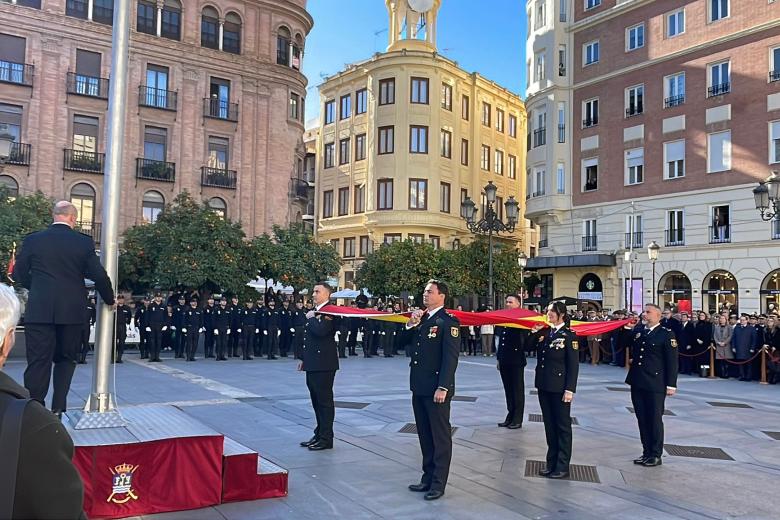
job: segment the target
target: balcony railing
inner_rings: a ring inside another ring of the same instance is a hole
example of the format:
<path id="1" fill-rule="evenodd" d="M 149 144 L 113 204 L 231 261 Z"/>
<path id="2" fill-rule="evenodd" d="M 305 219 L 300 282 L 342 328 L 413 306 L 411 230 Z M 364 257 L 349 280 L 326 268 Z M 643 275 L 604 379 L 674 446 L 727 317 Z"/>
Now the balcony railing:
<path id="1" fill-rule="evenodd" d="M 32 145 L 18 142 L 12 142 L 11 145 L 9 157 L 5 161 L 6 164 L 20 165 L 29 166 L 30 164 L 31 146 Z"/>
<path id="2" fill-rule="evenodd" d="M 101 153 L 69 149 L 64 149 L 64 169 L 70 171 L 74 171 L 99 174 L 103 174 L 104 170 L 104 166 L 105 154 Z"/>
<path id="3" fill-rule="evenodd" d="M 545 194 L 546 194 L 544 189 L 540 189 L 542 190 L 533 191 L 531 194 L 531 197 L 534 198 L 545 196 Z"/>
<path id="4" fill-rule="evenodd" d="M 633 232 L 633 245 L 631 239 L 631 233 L 625 233 L 625 247 L 627 248 L 631 247 L 636 248 L 643 248 L 643 232 Z"/>
<path id="5" fill-rule="evenodd" d="M 88 221 L 76 221 L 76 230 L 80 232 L 88 235 L 92 238 L 96 245 L 100 243 L 101 239 L 102 224 L 94 222 Z"/>
<path id="6" fill-rule="evenodd" d="M 105 78 L 100 78 L 69 72 L 67 75 L 67 93 L 70 94 L 106 99 L 108 98 L 109 88 L 109 80 Z"/>
<path id="7" fill-rule="evenodd" d="M 583 120 L 583 125 L 582 123 L 583 128 L 589 128 L 598 125 L 598 118 L 587 118 Z"/>
<path id="8" fill-rule="evenodd" d="M 546 126 L 538 129 L 534 130 L 533 135 L 533 144 L 534 148 L 545 145 L 546 143 Z"/>
<path id="9" fill-rule="evenodd" d="M 559 124 L 558 127 L 558 143 L 565 143 L 565 124 Z"/>
<path id="10" fill-rule="evenodd" d="M 204 117 L 219 119 L 236 122 L 238 121 L 238 103 L 231 103 L 228 101 L 215 98 L 204 98 Z"/>
<path id="11" fill-rule="evenodd" d="M 780 220 L 773 220 L 771 224 L 771 239 L 774 240 L 780 240 Z"/>
<path id="12" fill-rule="evenodd" d="M 157 181 L 174 183 L 175 179 L 175 163 L 142 158 L 137 158 L 136 163 L 136 178 Z"/>
<path id="13" fill-rule="evenodd" d="M 291 180 L 291 195 L 296 198 L 307 200 L 309 192 L 309 185 L 305 180 L 294 177 Z"/>
<path id="14" fill-rule="evenodd" d="M 201 185 L 204 186 L 231 189 L 236 189 L 237 179 L 237 172 L 233 170 L 222 169 L 220 168 L 202 167 L 202 172 Z"/>
<path id="15" fill-rule="evenodd" d="M 680 228 L 681 229 L 667 229 L 665 232 L 665 246 L 681 246 L 685 245 L 684 229 Z"/>
<path id="16" fill-rule="evenodd" d="M 669 108 L 677 106 L 684 104 L 685 100 L 685 95 L 676 95 L 678 96 L 673 96 L 665 98 L 664 103 L 665 108 Z"/>
<path id="17" fill-rule="evenodd" d="M 177 109 L 177 92 L 159 89 L 142 85 L 139 88 L 139 105 L 142 106 L 174 111 Z"/>
<path id="18" fill-rule="evenodd" d="M 772 82 L 780 81 L 780 70 L 769 71 L 769 81 Z"/>
<path id="19" fill-rule="evenodd" d="M 724 224 L 726 225 L 709 226 L 709 244 L 727 243 L 731 243 L 731 235 L 730 224 Z"/>
<path id="20" fill-rule="evenodd" d="M 538 244 L 539 248 L 544 248 L 548 247 L 548 239 L 540 239 Z"/>
<path id="21" fill-rule="evenodd" d="M 716 85 L 714 85 L 708 88 L 708 97 L 719 96 L 730 92 L 730 82 L 725 82 L 727 83 L 723 83 Z"/>
<path id="22" fill-rule="evenodd" d="M 582 237 L 582 251 L 597 251 L 597 235 L 587 235 Z"/>
<path id="23" fill-rule="evenodd" d="M 643 108 L 642 104 L 637 106 L 630 106 L 630 107 L 626 109 L 625 114 L 626 112 L 626 118 L 628 118 L 640 115 L 643 113 Z"/>
<path id="24" fill-rule="evenodd" d="M 29 86 L 33 86 L 33 81 L 34 65 L 19 63 L 0 60 L 0 82 Z"/>

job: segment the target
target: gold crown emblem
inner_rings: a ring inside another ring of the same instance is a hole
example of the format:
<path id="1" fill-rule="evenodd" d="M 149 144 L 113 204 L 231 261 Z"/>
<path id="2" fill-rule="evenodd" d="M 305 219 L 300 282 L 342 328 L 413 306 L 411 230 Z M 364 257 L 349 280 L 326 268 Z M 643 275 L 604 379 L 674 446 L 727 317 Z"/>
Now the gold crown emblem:
<path id="1" fill-rule="evenodd" d="M 135 467 L 134 466 L 130 464 L 125 463 L 120 465 L 115 466 L 114 470 L 115 469 L 117 473 L 129 473 L 133 471 L 134 471 Z"/>

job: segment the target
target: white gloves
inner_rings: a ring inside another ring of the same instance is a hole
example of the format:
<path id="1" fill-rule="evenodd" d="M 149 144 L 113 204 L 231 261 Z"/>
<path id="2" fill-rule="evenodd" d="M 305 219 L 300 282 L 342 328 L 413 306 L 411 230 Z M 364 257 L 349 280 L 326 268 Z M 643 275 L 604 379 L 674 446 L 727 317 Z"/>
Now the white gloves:
<path id="1" fill-rule="evenodd" d="M 701 344 L 699 345 L 703 344 L 703 341 L 701 339 L 697 339 L 698 344 Z"/>
<path id="2" fill-rule="evenodd" d="M 229 335 L 230 335 L 231 331 L 231 329 L 227 329 L 226 334 Z"/>
<path id="3" fill-rule="evenodd" d="M 183 328 L 181 329 L 182 333 L 186 334 L 187 333 L 187 329 L 185 328 Z"/>
<path id="4" fill-rule="evenodd" d="M 293 328 L 288 329 L 291 331 L 289 332 L 295 332 L 295 329 Z"/>
<path id="5" fill-rule="evenodd" d="M 176 326 L 171 326 L 171 330 L 176 330 Z"/>
<path id="6" fill-rule="evenodd" d="M 205 332 L 205 328 L 203 327 L 202 326 L 199 330 L 200 333 Z"/>
<path id="7" fill-rule="evenodd" d="M 267 336 L 268 335 L 268 331 L 266 329 L 265 331 L 264 329 L 263 334 Z"/>
<path id="8" fill-rule="evenodd" d="M 237 330 L 238 333 L 241 333 L 242 331 L 241 327 L 240 329 L 239 327 Z"/>
<path id="9" fill-rule="evenodd" d="M 255 330 L 255 334 L 258 334 L 259 333 L 259 329 L 256 328 Z"/>
<path id="10" fill-rule="evenodd" d="M 214 335 L 219 335 L 219 331 L 218 329 L 214 329 L 213 332 Z"/>
<path id="11" fill-rule="evenodd" d="M 150 327 L 146 327 L 146 329 L 144 329 L 148 332 L 151 332 L 151 328 Z"/>
<path id="12" fill-rule="evenodd" d="M 167 326 L 163 326 L 161 330 L 164 331 L 166 331 L 168 327 Z"/>
<path id="13" fill-rule="evenodd" d="M 281 330 L 278 330 L 277 332 L 277 336 L 280 336 L 281 334 Z"/>

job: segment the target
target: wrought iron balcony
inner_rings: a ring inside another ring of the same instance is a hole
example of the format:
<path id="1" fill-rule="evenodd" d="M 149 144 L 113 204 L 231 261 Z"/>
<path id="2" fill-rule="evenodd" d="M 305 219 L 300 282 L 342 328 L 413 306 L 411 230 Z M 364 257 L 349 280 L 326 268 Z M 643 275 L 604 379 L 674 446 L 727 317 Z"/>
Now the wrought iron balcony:
<path id="1" fill-rule="evenodd" d="M 709 226 L 709 244 L 727 243 L 731 243 L 731 233 L 730 224 L 723 225 Z"/>
<path id="2" fill-rule="evenodd" d="M 726 82 L 716 85 L 714 85 L 708 88 L 708 97 L 719 96 L 730 92 L 730 82 Z"/>
<path id="3" fill-rule="evenodd" d="M 230 103 L 229 101 L 216 98 L 204 98 L 204 117 L 219 119 L 235 122 L 238 122 L 238 103 Z"/>
<path id="4" fill-rule="evenodd" d="M 548 239 L 540 239 L 539 242 L 538 247 L 540 248 L 544 248 L 548 247 Z"/>
<path id="5" fill-rule="evenodd" d="M 64 149 L 64 169 L 70 171 L 74 171 L 98 174 L 103 174 L 104 170 L 104 166 L 105 154 L 101 153 L 69 149 Z"/>
<path id="6" fill-rule="evenodd" d="M 665 98 L 664 103 L 665 108 L 669 108 L 677 106 L 684 104 L 685 100 L 685 95 L 676 95 L 678 96 L 673 96 Z"/>
<path id="7" fill-rule="evenodd" d="M 12 142 L 11 145 L 9 157 L 5 161 L 6 164 L 20 165 L 29 166 L 30 162 L 31 146 L 32 145 L 18 142 Z"/>
<path id="8" fill-rule="evenodd" d="M 33 86 L 34 65 L 19 63 L 0 60 L 0 82 L 29 86 Z"/>
<path id="9" fill-rule="evenodd" d="M 77 231 L 88 235 L 92 238 L 97 246 L 101 240 L 102 225 L 103 224 L 89 221 L 76 221 L 76 227 Z"/>
<path id="10" fill-rule="evenodd" d="M 237 181 L 237 172 L 233 170 L 207 167 L 201 167 L 202 172 L 201 185 L 203 186 L 230 189 L 236 189 Z"/>
<path id="11" fill-rule="evenodd" d="M 309 184 L 305 180 L 295 177 L 291 178 L 291 195 L 296 198 L 304 200 L 308 199 L 309 193 Z"/>
<path id="12" fill-rule="evenodd" d="M 533 144 L 534 148 L 545 145 L 546 143 L 546 126 L 538 129 L 534 130 L 533 135 Z"/>
<path id="13" fill-rule="evenodd" d="M 771 224 L 771 239 L 774 240 L 780 240 L 780 220 L 773 220 Z"/>
<path id="14" fill-rule="evenodd" d="M 139 86 L 139 105 L 142 106 L 166 110 L 177 111 L 177 92 L 154 88 L 143 85 Z"/>
<path id="15" fill-rule="evenodd" d="M 597 251 L 597 235 L 587 235 L 582 237 L 582 251 Z"/>
<path id="16" fill-rule="evenodd" d="M 780 81 L 780 70 L 769 71 L 769 81 L 772 82 Z"/>
<path id="17" fill-rule="evenodd" d="M 677 229 L 667 229 L 665 232 L 665 246 L 681 246 L 685 245 L 684 229 L 681 228 Z"/>
<path id="18" fill-rule="evenodd" d="M 77 73 L 69 72 L 67 75 L 67 93 L 71 94 L 104 99 L 108 99 L 109 87 L 109 80 L 105 78 L 101 78 L 83 75 Z"/>
<path id="19" fill-rule="evenodd" d="M 627 248 L 631 247 L 636 248 L 643 248 L 643 232 L 639 231 L 633 233 L 633 245 L 631 239 L 631 233 L 625 233 L 625 247 Z"/>
<path id="20" fill-rule="evenodd" d="M 589 128 L 598 125 L 598 119 L 597 117 L 595 118 L 588 118 L 584 119 L 582 124 L 583 128 Z"/>
<path id="21" fill-rule="evenodd" d="M 565 143 L 565 124 L 558 124 L 558 143 Z"/>
<path id="22" fill-rule="evenodd" d="M 175 180 L 175 163 L 171 162 L 161 161 L 143 158 L 137 158 L 136 163 L 136 178 L 141 179 L 173 183 Z"/>
<path id="23" fill-rule="evenodd" d="M 626 110 L 626 118 L 628 118 L 640 115 L 643 113 L 643 106 L 641 105 L 631 105 Z"/>

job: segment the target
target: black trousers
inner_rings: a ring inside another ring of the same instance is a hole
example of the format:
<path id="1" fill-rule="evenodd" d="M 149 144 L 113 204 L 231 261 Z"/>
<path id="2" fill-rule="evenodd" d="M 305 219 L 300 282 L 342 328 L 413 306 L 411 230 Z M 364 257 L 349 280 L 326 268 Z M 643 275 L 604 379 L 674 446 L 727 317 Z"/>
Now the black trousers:
<path id="1" fill-rule="evenodd" d="M 347 341 L 347 347 L 350 355 L 356 355 L 356 348 L 358 329 L 351 329 L 349 332 L 349 337 Z"/>
<path id="2" fill-rule="evenodd" d="M 294 344 L 294 357 L 297 359 L 301 359 L 303 355 L 303 343 L 305 331 L 303 326 L 296 326 L 295 329 L 293 344 Z"/>
<path id="3" fill-rule="evenodd" d="M 214 353 L 215 337 L 213 332 L 214 328 L 207 328 L 205 333 L 204 348 L 204 353 L 205 357 L 214 357 Z"/>
<path id="4" fill-rule="evenodd" d="M 237 329 L 231 329 L 231 333 L 228 339 L 228 343 L 229 351 L 228 355 L 232 357 L 237 357 L 238 355 L 241 332 L 240 334 Z"/>
<path id="5" fill-rule="evenodd" d="M 524 387 L 524 367 L 517 365 L 506 365 L 501 364 L 499 370 L 504 389 L 508 412 L 505 420 L 512 424 L 522 424 L 524 416 L 524 404 L 525 400 Z"/>
<path id="6" fill-rule="evenodd" d="M 569 471 L 569 466 L 572 450 L 572 434 L 570 410 L 572 404 L 563 402 L 563 393 L 549 392 L 538 389 L 538 396 L 543 418 L 548 449 L 546 459 L 547 469 L 555 471 Z"/>
<path id="7" fill-rule="evenodd" d="M 254 347 L 253 346 L 255 342 L 255 334 L 254 329 L 243 329 L 243 335 L 241 343 L 242 350 L 243 354 L 242 359 L 247 360 L 252 359 L 252 355 Z"/>
<path id="8" fill-rule="evenodd" d="M 631 398 L 638 424 L 644 457 L 662 457 L 664 435 L 663 416 L 666 395 L 665 393 L 645 391 L 631 388 Z"/>
<path id="9" fill-rule="evenodd" d="M 342 358 L 346 356 L 347 351 L 348 339 L 349 332 L 344 330 L 339 330 L 339 337 L 337 347 L 338 351 L 338 355 Z"/>
<path id="10" fill-rule="evenodd" d="M 28 365 L 24 374 L 24 385 L 30 393 L 31 398 L 35 399 L 45 406 L 45 400 L 52 377 L 52 363 L 54 363 L 53 376 L 53 394 L 51 403 L 53 411 L 65 411 L 67 398 L 78 357 L 78 353 L 81 340 L 83 324 L 69 324 L 65 325 L 26 323 L 25 327 L 26 353 Z"/>
<path id="11" fill-rule="evenodd" d="M 177 327 L 176 332 L 174 351 L 175 353 L 175 357 L 178 358 L 184 357 L 186 346 L 186 335 L 182 333 L 181 327 Z"/>
<path id="12" fill-rule="evenodd" d="M 149 348 L 148 348 L 150 360 L 159 360 L 160 352 L 162 347 L 163 333 L 160 326 L 151 326 L 151 332 L 148 332 Z"/>
<path id="13" fill-rule="evenodd" d="M 254 333 L 254 340 L 252 343 L 252 350 L 255 357 L 259 357 L 265 354 L 267 348 L 268 340 L 268 336 L 263 333 L 267 332 L 262 329 L 258 329 L 259 332 Z"/>
<path id="14" fill-rule="evenodd" d="M 121 335 L 117 332 L 116 341 L 116 358 L 115 356 L 116 361 L 121 361 L 125 348 L 126 339 L 126 335 Z"/>
<path id="15" fill-rule="evenodd" d="M 196 328 L 195 330 L 189 330 L 185 336 L 186 348 L 186 356 L 188 360 L 194 360 L 197 350 L 199 337 L 200 335 Z"/>
<path id="16" fill-rule="evenodd" d="M 284 329 L 282 329 L 279 346 L 281 357 L 287 357 L 291 347 L 292 343 L 293 336 L 288 327 Z"/>
<path id="17" fill-rule="evenodd" d="M 89 344 L 90 328 L 87 324 L 87 326 L 83 326 L 81 333 L 81 339 L 79 347 L 79 352 L 78 363 L 85 363 L 87 355 L 89 351 Z"/>
<path id="18" fill-rule="evenodd" d="M 139 350 L 141 359 L 148 358 L 148 334 L 145 330 L 145 325 L 139 325 Z"/>
<path id="19" fill-rule="evenodd" d="M 229 336 L 226 335 L 227 329 L 220 329 L 219 334 L 214 337 L 215 342 L 216 346 L 216 359 L 226 359 L 226 354 Z"/>
<path id="20" fill-rule="evenodd" d="M 266 337 L 267 345 L 267 355 L 269 358 L 277 356 L 279 353 L 280 342 L 279 331 L 278 329 L 268 330 L 268 336 Z"/>
<path id="21" fill-rule="evenodd" d="M 423 474 L 421 482 L 429 484 L 432 490 L 444 491 L 447 483 L 452 454 L 452 444 L 450 418 L 450 406 L 451 398 L 449 394 L 444 403 L 435 403 L 432 396 L 412 395 L 412 403 L 416 426 L 422 454 L 422 466 Z"/>
<path id="22" fill-rule="evenodd" d="M 335 409 L 333 393 L 333 387 L 336 371 L 311 371 L 306 373 L 306 381 L 316 419 L 317 426 L 314 430 L 314 436 L 319 440 L 323 442 L 332 444 L 334 435 L 333 430 L 333 424 L 335 416 Z"/>

